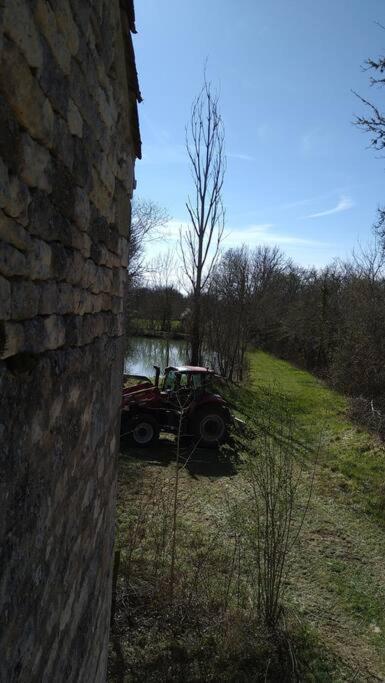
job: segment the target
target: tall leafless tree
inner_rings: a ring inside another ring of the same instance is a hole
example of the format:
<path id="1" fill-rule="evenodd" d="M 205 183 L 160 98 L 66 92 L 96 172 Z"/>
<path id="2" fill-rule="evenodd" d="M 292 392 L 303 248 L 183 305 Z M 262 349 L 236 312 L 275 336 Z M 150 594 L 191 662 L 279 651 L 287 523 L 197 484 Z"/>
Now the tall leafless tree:
<path id="1" fill-rule="evenodd" d="M 226 166 L 224 147 L 224 127 L 219 108 L 219 95 L 213 91 L 212 87 L 205 77 L 203 87 L 192 105 L 190 122 L 186 128 L 186 147 L 190 163 L 194 189 L 186 204 L 190 222 L 186 230 L 180 232 L 180 246 L 184 271 L 192 297 L 191 354 L 191 362 L 195 364 L 199 363 L 202 349 L 202 295 L 207 288 L 212 272 L 217 260 L 224 231 L 225 214 L 222 199 L 222 191 Z"/>

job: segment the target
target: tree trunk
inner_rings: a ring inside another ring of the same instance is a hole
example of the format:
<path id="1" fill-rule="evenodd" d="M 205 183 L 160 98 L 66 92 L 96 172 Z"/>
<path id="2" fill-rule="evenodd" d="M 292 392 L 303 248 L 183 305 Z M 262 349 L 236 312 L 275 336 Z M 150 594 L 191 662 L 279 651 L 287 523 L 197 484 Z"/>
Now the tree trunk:
<path id="1" fill-rule="evenodd" d="M 193 305 L 193 318 L 191 340 L 191 365 L 199 365 L 201 358 L 201 322 L 200 318 L 201 308 L 200 296 L 195 294 Z"/>

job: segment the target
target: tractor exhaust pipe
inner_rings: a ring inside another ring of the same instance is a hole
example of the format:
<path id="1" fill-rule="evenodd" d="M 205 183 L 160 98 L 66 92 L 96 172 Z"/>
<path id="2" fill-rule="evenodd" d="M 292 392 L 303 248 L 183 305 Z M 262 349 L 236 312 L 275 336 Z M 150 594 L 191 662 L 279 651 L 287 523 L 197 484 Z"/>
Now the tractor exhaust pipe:
<path id="1" fill-rule="evenodd" d="M 155 374 L 155 386 L 157 387 L 159 386 L 160 368 L 159 366 L 155 366 L 154 364 Z"/>

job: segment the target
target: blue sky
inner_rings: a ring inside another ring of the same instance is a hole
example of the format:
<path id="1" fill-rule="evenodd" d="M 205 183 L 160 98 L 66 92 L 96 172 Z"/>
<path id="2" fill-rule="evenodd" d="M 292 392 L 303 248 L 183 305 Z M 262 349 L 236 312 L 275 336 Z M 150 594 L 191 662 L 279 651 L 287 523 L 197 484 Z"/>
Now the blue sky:
<path id="1" fill-rule="evenodd" d="M 251 247 L 259 243 L 277 244 L 299 264 L 321 266 L 336 257 L 346 258 L 359 239 L 364 245 L 368 240 L 378 204 L 385 201 L 385 161 L 368 148 L 369 137 L 351 124 L 355 116 L 365 110 L 351 90 L 380 103 L 384 94 L 368 86 L 369 75 L 360 68 L 366 58 L 385 52 L 385 33 L 375 22 L 385 23 L 385 5 L 378 0 L 193 0 L 136 0 L 137 34 L 134 39 L 140 83 L 144 101 L 139 108 L 144 159 L 136 164 L 137 194 L 154 200 L 167 208 L 172 218 L 170 244 L 178 226 L 186 220 L 185 200 L 192 184 L 184 146 L 184 129 L 189 117 L 191 102 L 201 87 L 204 61 L 208 58 L 208 76 L 220 90 L 222 114 L 226 131 L 227 171 L 224 190 L 227 230 L 226 246 L 240 245 L 243 241 Z M 162 247 L 157 244 L 152 246 L 153 253 Z"/>

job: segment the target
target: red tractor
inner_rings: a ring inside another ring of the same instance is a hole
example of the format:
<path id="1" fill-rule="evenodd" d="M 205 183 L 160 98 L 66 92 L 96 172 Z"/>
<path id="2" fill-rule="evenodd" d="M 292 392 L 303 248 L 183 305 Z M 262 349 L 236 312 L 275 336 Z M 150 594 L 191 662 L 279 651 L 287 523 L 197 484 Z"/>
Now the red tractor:
<path id="1" fill-rule="evenodd" d="M 231 414 L 224 399 L 216 393 L 213 384 L 215 373 L 207 368 L 191 366 L 177 367 L 170 366 L 165 369 L 163 384 L 159 386 L 160 368 L 155 366 L 155 383 L 143 376 L 125 376 L 123 392 L 121 418 L 121 438 L 128 437 L 139 447 L 150 446 L 156 442 L 161 431 L 193 437 L 198 441 L 199 446 L 208 447 L 216 447 L 226 440 Z"/>

